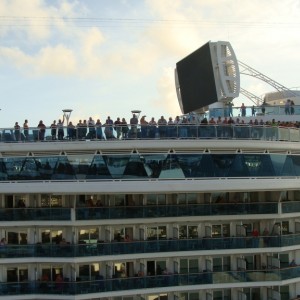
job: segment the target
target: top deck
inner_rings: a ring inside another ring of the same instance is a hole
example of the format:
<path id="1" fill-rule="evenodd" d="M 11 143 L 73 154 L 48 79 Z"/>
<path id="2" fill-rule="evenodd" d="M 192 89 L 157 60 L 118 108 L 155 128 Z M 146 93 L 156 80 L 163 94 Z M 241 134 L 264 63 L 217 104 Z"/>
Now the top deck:
<path id="1" fill-rule="evenodd" d="M 109 123 L 90 125 L 81 123 L 75 126 L 70 122 L 68 126 L 62 126 L 57 124 L 49 126 L 24 128 L 18 125 L 8 128 L 0 128 L 0 142 L 14 143 L 17 142 L 37 142 L 44 141 L 48 142 L 59 141 L 117 140 L 172 139 L 220 139 L 224 138 L 229 139 L 254 139 L 269 140 L 292 141 L 299 142 L 300 138 L 299 130 L 300 126 L 300 106 L 287 107 L 283 106 L 267 106 L 236 107 L 214 108 L 204 115 L 190 114 L 175 119 L 169 118 L 152 122 L 140 123 L 131 125 L 126 123 L 117 124 L 110 120 Z"/>
<path id="2" fill-rule="evenodd" d="M 186 123 L 167 125 L 161 125 L 157 126 L 153 125 L 142 126 L 139 124 L 136 126 L 106 126 L 78 128 L 63 127 L 58 130 L 49 128 L 41 129 L 34 127 L 25 129 L 4 128 L 0 129 L 0 142 L 4 143 L 47 142 L 54 142 L 91 141 L 132 140 L 151 140 L 202 139 L 231 139 L 254 140 L 273 140 L 293 142 L 300 142 L 300 136 L 299 123 L 288 122 L 283 124 L 271 123 L 256 125 L 243 123 L 235 124 L 194 124 Z"/>

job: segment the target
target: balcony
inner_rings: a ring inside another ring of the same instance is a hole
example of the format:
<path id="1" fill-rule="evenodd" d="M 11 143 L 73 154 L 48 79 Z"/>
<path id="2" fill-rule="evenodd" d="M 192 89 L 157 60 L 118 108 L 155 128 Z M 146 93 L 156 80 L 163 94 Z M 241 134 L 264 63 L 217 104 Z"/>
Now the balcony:
<path id="1" fill-rule="evenodd" d="M 160 125 L 156 126 L 144 125 L 139 124 L 133 127 L 129 125 L 122 126 L 106 125 L 90 127 L 63 127 L 63 135 L 58 135 L 56 130 L 52 131 L 49 127 L 41 130 L 35 127 L 32 127 L 26 130 L 10 128 L 0 128 L 0 142 L 12 143 L 19 142 L 36 142 L 45 141 L 49 142 L 58 141 L 70 141 L 97 140 L 102 141 L 116 139 L 120 139 L 124 140 L 131 139 L 139 140 L 150 139 L 251 139 L 290 141 L 300 142 L 300 136 L 299 128 L 288 126 L 281 126 L 262 123 L 258 125 L 242 123 L 234 124 L 218 124 L 188 123 L 190 122 L 167 125 Z"/>
<path id="2" fill-rule="evenodd" d="M 5 258 L 40 257 L 68 257 L 72 258 L 77 257 L 106 256 L 113 255 L 151 253 L 160 253 L 186 251 L 224 250 L 235 249 L 251 249 L 260 248 L 260 249 L 277 247 L 300 246 L 300 234 L 290 234 L 278 236 L 261 236 L 257 238 L 249 236 L 243 237 L 224 237 L 220 238 L 210 237 L 205 237 L 190 239 L 169 239 L 140 241 L 124 242 L 107 242 L 99 241 L 98 243 L 57 245 L 58 244 L 41 244 L 13 245 L 9 244 L 4 247 L 0 247 L 0 259 Z"/>
<path id="3" fill-rule="evenodd" d="M 105 207 L 79 208 L 76 209 L 76 220 L 97 220 L 131 218 L 147 218 L 170 217 L 199 216 L 231 215 L 268 214 L 278 214 L 278 203 L 274 202 L 270 203 L 254 202 L 256 203 L 244 203 L 200 204 L 178 205 L 164 205 L 142 206 Z"/>
<path id="4" fill-rule="evenodd" d="M 179 274 L 169 274 L 157 276 L 128 277 L 122 278 L 106 279 L 86 281 L 72 281 L 66 280 L 58 283 L 54 281 L 42 281 L 12 282 L 8 283 L 2 282 L 0 285 L 0 295 L 5 298 L 7 295 L 32 294 L 73 295 L 95 293 L 116 292 L 114 291 L 130 290 L 165 287 L 174 287 L 194 285 L 221 284 L 230 284 L 231 287 L 235 284 L 240 287 L 239 283 L 243 283 L 254 282 L 263 282 L 267 285 L 270 282 L 299 278 L 300 274 L 300 267 L 291 267 L 282 269 L 248 270 L 238 271 L 234 270 L 221 272 L 216 272 L 204 271 L 199 273 Z"/>
<path id="5" fill-rule="evenodd" d="M 54 208 L 41 207 L 39 208 L 0 208 L 0 221 L 39 221 L 46 220 L 51 221 L 58 220 L 71 221 L 71 209 L 62 207 Z"/>
<path id="6" fill-rule="evenodd" d="M 282 205 L 284 213 L 300 211 L 300 202 L 292 202 L 279 204 L 275 202 L 255 202 L 253 203 L 202 204 L 174 205 L 160 205 L 134 206 L 90 207 L 80 207 L 75 209 L 75 216 L 76 220 L 97 220 L 149 218 L 170 217 L 199 216 L 231 215 L 268 214 L 278 214 L 278 205 Z M 72 208 L 66 207 L 40 207 L 36 208 L 0 208 L 0 222 L 15 221 L 56 221 L 54 220 L 70 221 Z"/>

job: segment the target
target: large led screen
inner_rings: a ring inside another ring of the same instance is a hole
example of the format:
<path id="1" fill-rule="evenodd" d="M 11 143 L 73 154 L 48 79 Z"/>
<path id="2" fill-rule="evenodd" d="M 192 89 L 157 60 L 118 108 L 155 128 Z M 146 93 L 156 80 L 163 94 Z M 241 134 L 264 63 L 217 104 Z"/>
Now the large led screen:
<path id="1" fill-rule="evenodd" d="M 208 42 L 200 48 L 178 62 L 177 61 L 176 67 L 181 98 L 179 101 L 181 101 L 180 106 L 183 113 L 187 113 L 198 110 L 210 104 L 217 102 L 218 98 L 211 54 L 211 49 L 212 45 Z"/>

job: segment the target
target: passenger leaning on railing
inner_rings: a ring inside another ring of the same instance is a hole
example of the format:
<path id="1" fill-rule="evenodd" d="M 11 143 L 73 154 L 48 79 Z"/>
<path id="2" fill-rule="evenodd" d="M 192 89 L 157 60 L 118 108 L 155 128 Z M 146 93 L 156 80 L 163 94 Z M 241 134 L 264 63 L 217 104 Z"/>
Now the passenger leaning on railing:
<path id="1" fill-rule="evenodd" d="M 117 134 L 117 139 L 120 139 L 122 131 L 120 118 L 118 117 L 116 121 L 114 123 L 114 128 Z"/>
<path id="2" fill-rule="evenodd" d="M 213 117 L 209 120 L 209 124 L 216 124 L 216 123 Z"/>
<path id="3" fill-rule="evenodd" d="M 88 124 L 89 131 L 88 134 L 87 138 L 90 139 L 94 139 L 96 138 L 96 134 L 95 123 L 93 119 L 91 118 L 93 117 L 89 117 Z"/>
<path id="4" fill-rule="evenodd" d="M 135 114 L 133 114 L 133 116 L 130 120 L 131 129 L 130 132 L 130 138 L 137 138 L 137 130 L 138 120 Z"/>
<path id="5" fill-rule="evenodd" d="M 127 122 L 125 118 L 122 118 L 121 127 L 122 125 L 122 137 L 123 139 L 127 139 L 128 135 L 128 132 L 129 130 Z"/>
<path id="6" fill-rule="evenodd" d="M 151 119 L 151 121 L 150 119 L 148 126 L 149 124 L 148 134 L 149 138 L 155 138 L 157 128 L 156 127 L 157 124 L 153 116 Z"/>
<path id="7" fill-rule="evenodd" d="M 71 121 L 70 121 L 67 128 L 67 132 L 68 138 L 71 139 L 69 140 L 76 139 L 76 131 L 75 127 L 72 123 Z"/>
<path id="8" fill-rule="evenodd" d="M 58 124 L 57 122 L 58 136 L 58 140 L 63 140 L 64 136 L 64 127 L 63 129 L 64 123 L 64 117 L 63 115 L 63 120 L 59 119 Z"/>
<path id="9" fill-rule="evenodd" d="M 80 119 L 77 125 L 77 138 L 80 140 L 82 140 L 84 136 L 83 127 L 82 119 L 81 121 Z"/>
<path id="10" fill-rule="evenodd" d="M 291 100 L 290 107 L 290 114 L 293 115 L 294 115 L 295 110 L 294 105 L 295 107 L 295 104 L 293 100 Z"/>
<path id="11" fill-rule="evenodd" d="M 84 140 L 87 136 L 87 129 L 88 125 L 86 120 L 84 120 L 82 126 L 82 132 L 83 138 Z"/>
<path id="12" fill-rule="evenodd" d="M 25 119 L 23 126 L 24 131 L 23 132 L 25 140 L 28 141 L 29 139 L 29 128 L 28 121 L 29 120 Z"/>
<path id="13" fill-rule="evenodd" d="M 166 131 L 167 127 L 166 129 L 167 122 L 164 117 L 165 116 L 161 116 L 161 117 L 158 121 L 158 126 L 159 134 L 160 138 L 165 138 L 166 136 Z"/>
<path id="14" fill-rule="evenodd" d="M 22 140 L 21 139 L 21 136 L 20 127 L 18 123 L 19 122 L 15 122 L 14 131 L 15 140 L 18 141 Z"/>
<path id="15" fill-rule="evenodd" d="M 291 101 L 289 98 L 285 103 L 285 107 L 284 105 L 285 109 L 285 114 L 288 115 L 290 114 L 290 107 Z"/>
<path id="16" fill-rule="evenodd" d="M 113 120 L 109 117 L 111 116 L 108 116 L 105 125 L 104 123 L 105 128 L 104 132 L 106 137 L 106 139 L 110 139 L 114 138 L 113 133 Z"/>
<path id="17" fill-rule="evenodd" d="M 172 138 L 176 137 L 176 133 L 174 123 L 172 119 L 172 117 L 169 117 L 168 125 L 167 130 L 167 136 L 168 138 Z"/>
<path id="18" fill-rule="evenodd" d="M 96 138 L 101 140 L 102 138 L 103 140 L 102 128 L 102 124 L 100 120 L 101 119 L 97 119 L 95 126 L 96 128 Z"/>
<path id="19" fill-rule="evenodd" d="M 189 121 L 190 125 L 188 129 L 189 129 L 188 137 L 195 138 L 199 137 L 198 136 L 198 132 L 197 127 L 198 123 L 195 117 L 196 116 L 192 116 Z"/>
<path id="20" fill-rule="evenodd" d="M 52 124 L 50 126 L 51 130 L 51 134 L 52 140 L 56 140 L 56 135 L 57 129 L 56 120 L 54 120 Z"/>
<path id="21" fill-rule="evenodd" d="M 37 126 L 39 130 L 38 133 L 38 140 L 43 141 L 45 137 L 46 126 L 45 125 L 42 120 L 40 120 L 38 126 Z"/>
<path id="22" fill-rule="evenodd" d="M 246 107 L 243 102 L 240 108 L 241 112 L 241 116 L 244 117 L 246 116 Z"/>
<path id="23" fill-rule="evenodd" d="M 140 120 L 141 130 L 141 138 L 143 139 L 148 137 L 148 123 L 145 118 L 147 116 L 143 115 L 145 116 L 142 116 Z"/>
<path id="24" fill-rule="evenodd" d="M 188 136 L 188 124 L 189 122 L 187 118 L 185 117 L 184 116 L 180 124 L 179 129 L 179 137 L 182 138 L 187 138 Z"/>

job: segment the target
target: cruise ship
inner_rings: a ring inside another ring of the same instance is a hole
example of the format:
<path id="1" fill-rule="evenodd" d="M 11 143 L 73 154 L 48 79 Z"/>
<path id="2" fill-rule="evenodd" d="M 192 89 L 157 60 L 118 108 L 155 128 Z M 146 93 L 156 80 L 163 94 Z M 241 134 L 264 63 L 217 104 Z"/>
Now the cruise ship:
<path id="1" fill-rule="evenodd" d="M 116 129 L 111 127 L 113 134 L 109 139 L 105 134 L 107 127 L 87 128 L 87 133 L 79 136 L 79 128 L 64 129 L 64 136 L 60 139 L 48 128 L 1 128 L 0 157 L 0 299 L 41 299 L 161 300 L 217 300 L 298 299 L 300 292 L 300 192 L 299 188 L 300 164 L 300 132 L 296 122 L 300 115 L 297 103 L 293 114 L 286 113 L 284 106 L 270 104 L 266 110 L 259 104 L 254 115 L 250 114 L 252 107 L 247 107 L 246 115 L 231 118 L 244 120 L 243 124 L 203 124 L 203 120 L 209 116 L 199 114 L 196 122 L 151 126 L 129 125 L 129 133 L 118 139 Z M 222 119 L 226 118 L 227 108 L 211 105 L 211 115 L 216 108 Z M 249 119 L 263 120 L 259 125 L 249 125 Z M 275 118 L 281 125 L 266 122 Z M 93 133 L 101 131 L 101 139 Z M 196 114 L 191 114 L 187 118 L 194 118 Z M 152 129 L 156 134 L 150 136 Z"/>

